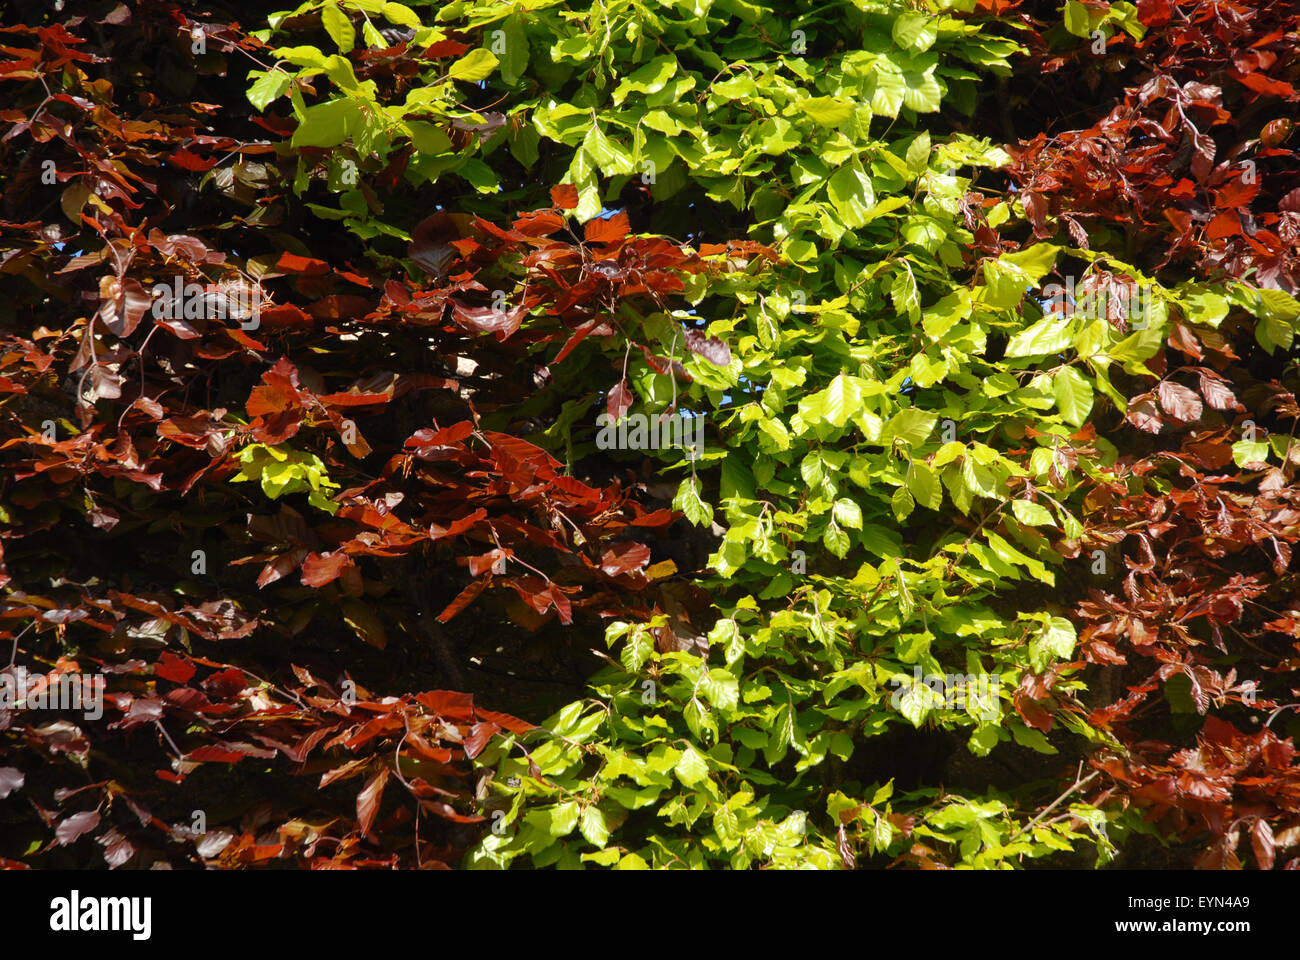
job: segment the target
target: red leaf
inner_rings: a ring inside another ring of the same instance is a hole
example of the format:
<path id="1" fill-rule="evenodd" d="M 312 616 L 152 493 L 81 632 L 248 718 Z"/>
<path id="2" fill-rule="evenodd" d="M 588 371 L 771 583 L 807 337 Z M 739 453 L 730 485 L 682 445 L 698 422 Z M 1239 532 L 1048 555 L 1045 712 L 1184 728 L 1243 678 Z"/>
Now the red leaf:
<path id="1" fill-rule="evenodd" d="M 1045 223 L 1048 206 L 1047 202 L 1041 194 L 1026 190 L 1021 197 L 1024 208 L 1032 225 L 1035 235 L 1041 239 L 1050 236 Z"/>
<path id="2" fill-rule="evenodd" d="M 457 256 L 457 251 L 451 244 L 463 235 L 456 219 L 445 211 L 439 211 L 422 220 L 412 232 L 412 240 L 408 247 L 408 256 L 434 277 L 444 277 Z"/>
<path id="3" fill-rule="evenodd" d="M 1140 21 L 1148 27 L 1157 27 L 1168 23 L 1171 18 L 1171 9 L 1170 0 L 1139 0 L 1137 7 L 1137 14 Z"/>
<path id="4" fill-rule="evenodd" d="M 478 716 L 484 720 L 490 721 L 509 731 L 517 733 L 525 733 L 535 729 L 534 725 L 508 714 L 479 708 L 476 711 Z"/>
<path id="5" fill-rule="evenodd" d="M 304 398 L 298 387 L 298 375 L 295 366 L 285 358 L 281 358 L 276 365 L 262 375 L 263 384 L 252 389 L 245 408 L 251 416 L 258 417 L 302 408 Z"/>
<path id="6" fill-rule="evenodd" d="M 0 800 L 7 798 L 12 792 L 21 788 L 25 779 L 23 772 L 13 767 L 0 767 Z"/>
<path id="7" fill-rule="evenodd" d="M 471 603 L 487 586 L 487 580 L 474 580 L 438 615 L 437 620 L 441 623 L 446 623 Z"/>
<path id="8" fill-rule="evenodd" d="M 1236 208 L 1248 206 L 1258 193 L 1259 189 L 1258 183 L 1247 183 L 1237 180 L 1232 180 L 1227 183 L 1215 193 L 1215 206 L 1221 209 L 1226 208 Z"/>
<path id="9" fill-rule="evenodd" d="M 422 808 L 447 820 L 460 823 L 476 823 L 483 822 L 485 818 L 481 816 L 460 814 L 451 806 L 445 802 L 429 800 L 421 800 L 420 803 Z"/>
<path id="10" fill-rule="evenodd" d="M 468 558 L 468 567 L 471 574 L 477 577 L 489 570 L 497 574 L 505 573 L 507 557 L 513 556 L 513 551 L 506 549 L 495 549 L 484 554 Z"/>
<path id="11" fill-rule="evenodd" d="M 287 575 L 297 569 L 309 551 L 305 548 L 298 548 L 278 555 L 263 568 L 257 579 L 258 588 L 263 588 Z"/>
<path id="12" fill-rule="evenodd" d="M 416 694 L 415 700 L 440 717 L 458 720 L 473 721 L 476 717 L 472 694 L 448 690 L 434 690 Z"/>
<path id="13" fill-rule="evenodd" d="M 448 427 L 442 428 L 435 431 L 424 427 L 416 432 L 403 444 L 408 448 L 435 447 L 444 446 L 455 443 L 468 437 L 473 433 L 474 427 L 471 421 L 465 420 Z"/>
<path id="14" fill-rule="evenodd" d="M 464 739 L 463 744 L 467 756 L 472 759 L 481 752 L 493 736 L 501 729 L 497 724 L 485 721 L 472 725 L 469 736 Z"/>
<path id="15" fill-rule="evenodd" d="M 1240 405 L 1235 395 L 1228 385 L 1221 380 L 1202 370 L 1199 375 L 1201 392 L 1206 402 L 1212 407 L 1219 410 L 1240 409 Z"/>
<path id="16" fill-rule="evenodd" d="M 1153 399 L 1149 393 L 1130 401 L 1126 415 L 1126 419 L 1136 427 L 1146 432 L 1156 434 L 1160 432 L 1163 423 Z"/>
<path id="17" fill-rule="evenodd" d="M 551 211 L 538 211 L 525 214 L 515 221 L 515 229 L 525 236 L 536 237 L 549 236 L 564 228 L 565 220 Z"/>
<path id="18" fill-rule="evenodd" d="M 333 581 L 355 566 L 351 557 L 340 551 L 322 555 L 315 553 L 309 553 L 302 565 L 302 582 L 305 587 L 320 587 Z"/>
<path id="19" fill-rule="evenodd" d="M 629 232 L 630 226 L 626 213 L 620 212 L 604 219 L 598 218 L 588 221 L 584 228 L 585 239 L 591 244 L 616 244 L 625 238 Z"/>
<path id="20" fill-rule="evenodd" d="M 610 417 L 615 421 L 623 419 L 632 404 L 633 396 L 627 385 L 626 381 L 622 380 L 609 391 L 607 402 L 607 411 Z"/>
<path id="21" fill-rule="evenodd" d="M 567 625 L 572 624 L 571 604 L 567 596 L 560 590 L 556 584 L 550 583 L 545 590 L 540 592 L 537 596 L 548 598 L 550 605 L 554 605 L 562 624 Z"/>
<path id="22" fill-rule="evenodd" d="M 1198 182 L 1204 183 L 1213 168 L 1213 163 L 1217 148 L 1214 140 L 1209 136 L 1194 130 L 1189 130 L 1194 146 L 1194 151 L 1191 161 L 1191 170 Z"/>
<path id="23" fill-rule="evenodd" d="M 722 341 L 715 337 L 708 337 L 696 330 L 687 330 L 685 335 L 686 345 L 691 351 L 707 360 L 715 366 L 726 367 L 730 366 L 731 356 L 728 346 Z"/>
<path id="24" fill-rule="evenodd" d="M 1274 856 L 1275 846 L 1273 832 L 1268 822 L 1261 817 L 1256 820 L 1252 829 L 1251 841 L 1257 864 L 1261 870 L 1272 870 L 1274 863 Z"/>
<path id="25" fill-rule="evenodd" d="M 608 336 L 612 334 L 612 329 L 597 316 L 585 322 L 576 328 L 559 352 L 553 362 L 559 363 L 588 336 L 594 333 L 599 336 Z"/>
<path id="26" fill-rule="evenodd" d="M 453 298 L 450 302 L 454 319 L 463 326 L 471 330 L 496 334 L 499 340 L 504 340 L 518 330 L 523 319 L 528 314 L 528 309 L 520 304 L 501 311 L 493 307 L 470 307 Z"/>
<path id="27" fill-rule="evenodd" d="M 187 683 L 194 675 L 197 669 L 191 662 L 168 651 L 164 651 L 155 665 L 154 670 L 155 675 L 179 684 Z"/>
<path id="28" fill-rule="evenodd" d="M 1231 76 L 1239 82 L 1258 93 L 1271 96 L 1291 97 L 1296 93 L 1295 89 L 1289 84 L 1281 80 L 1271 78 L 1261 73 L 1244 73 L 1234 70 L 1229 72 Z"/>
<path id="29" fill-rule="evenodd" d="M 1295 125 L 1291 119 L 1283 117 L 1271 121 L 1266 124 L 1260 134 L 1260 141 L 1266 148 L 1278 148 L 1290 137 L 1294 129 Z M 1273 154 L 1265 153 L 1265 156 Z"/>
<path id="30" fill-rule="evenodd" d="M 651 552 L 648 546 L 639 543 L 625 542 L 616 545 L 605 551 L 601 560 L 601 571 L 611 577 L 640 571 L 650 559 Z"/>
<path id="31" fill-rule="evenodd" d="M 136 851 L 134 846 L 120 833 L 115 828 L 97 839 L 104 847 L 103 855 L 110 868 L 114 869 L 129 861 Z"/>
<path id="32" fill-rule="evenodd" d="M 1051 730 L 1054 721 L 1050 713 L 1036 700 L 1017 692 L 1014 696 L 1013 700 L 1015 708 L 1026 724 L 1037 729 L 1047 732 Z"/>
<path id="33" fill-rule="evenodd" d="M 182 148 L 173 153 L 168 159 L 173 164 L 187 170 L 199 172 L 206 172 L 217 164 L 215 159 L 207 160 L 189 151 Z"/>
<path id="34" fill-rule="evenodd" d="M 1200 345 L 1192 331 L 1184 324 L 1175 322 L 1172 328 L 1168 340 L 1169 345 L 1198 360 L 1204 356 Z"/>
<path id="35" fill-rule="evenodd" d="M 1206 237 L 1212 240 L 1216 240 L 1231 236 L 1242 235 L 1240 217 L 1234 209 L 1228 209 L 1218 214 L 1206 227 Z"/>
<path id="36" fill-rule="evenodd" d="M 206 745 L 188 753 L 187 759 L 202 762 L 213 762 L 236 763 L 243 759 L 247 754 L 218 745 Z"/>
<path id="37" fill-rule="evenodd" d="M 369 299 L 353 295 L 329 295 L 313 303 L 308 306 L 308 312 L 315 320 L 349 320 L 364 316 L 369 313 L 373 305 Z"/>
<path id="38" fill-rule="evenodd" d="M 106 277 L 101 280 L 100 289 L 102 303 L 99 316 L 115 336 L 126 337 L 134 331 L 151 305 L 151 296 L 138 281 L 130 278 L 120 281 L 112 277 Z"/>
<path id="39" fill-rule="evenodd" d="M 455 40 L 445 39 L 430 44 L 421 55 L 426 59 L 438 59 L 452 57 L 458 57 L 471 50 L 470 46 Z"/>
<path id="40" fill-rule="evenodd" d="M 291 304 L 275 305 L 260 312 L 260 323 L 263 328 L 276 329 L 287 327 L 292 328 L 307 328 L 315 325 L 313 318 L 298 306 Z"/>
<path id="41" fill-rule="evenodd" d="M 437 524 L 431 524 L 430 531 L 432 539 L 438 539 L 459 534 L 471 528 L 487 516 L 486 510 L 479 508 L 470 514 L 455 521 L 448 528 L 443 528 Z"/>
<path id="42" fill-rule="evenodd" d="M 317 259 L 304 257 L 284 251 L 276 264 L 275 269 L 285 274 L 300 274 L 310 276 L 323 276 L 331 272 L 331 267 L 327 262 Z"/>
<path id="43" fill-rule="evenodd" d="M 390 768 L 384 765 L 372 775 L 358 794 L 356 807 L 361 836 L 365 837 L 369 832 L 379 808 L 385 786 L 390 775 Z"/>
<path id="44" fill-rule="evenodd" d="M 216 857 L 224 851 L 235 839 L 235 831 L 228 827 L 218 827 L 209 830 L 204 834 L 196 845 L 196 852 L 202 859 L 211 859 Z"/>
<path id="45" fill-rule="evenodd" d="M 411 298 L 407 289 L 404 285 L 392 280 L 386 280 L 384 288 L 386 297 L 398 306 L 405 306 L 410 303 Z"/>
<path id="46" fill-rule="evenodd" d="M 562 184 L 551 188 L 551 197 L 556 208 L 563 209 L 575 209 L 579 202 L 579 195 L 577 190 L 572 184 Z"/>
<path id="47" fill-rule="evenodd" d="M 1158 386 L 1156 391 L 1164 411 L 1178 420 L 1190 423 L 1200 419 L 1203 409 L 1200 397 L 1190 388 L 1168 381 L 1163 381 Z"/>
<path id="48" fill-rule="evenodd" d="M 97 826 L 100 821 L 100 814 L 95 811 L 86 811 L 71 815 L 60 823 L 56 829 L 56 840 L 61 845 L 66 845 L 76 841 L 80 837 Z"/>

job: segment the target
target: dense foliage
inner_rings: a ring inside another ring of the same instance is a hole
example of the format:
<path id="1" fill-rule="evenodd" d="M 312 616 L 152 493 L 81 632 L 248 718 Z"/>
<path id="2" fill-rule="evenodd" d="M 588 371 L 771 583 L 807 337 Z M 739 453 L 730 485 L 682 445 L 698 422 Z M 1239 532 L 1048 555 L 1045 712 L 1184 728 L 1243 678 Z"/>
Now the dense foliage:
<path id="1" fill-rule="evenodd" d="M 20 23 L 0 28 L 0 284 L 0 635 L 35 682 L 24 710 L 0 703 L 0 864 L 9 866 L 708 867 L 1300 866 L 1300 768 L 1294 755 L 1300 626 L 1293 547 L 1300 534 L 1294 333 L 1300 325 L 1300 179 L 1289 141 L 1300 76 L 1300 13 L 1286 4 L 976 0 L 751 3 L 743 0 L 310 1 L 292 10 L 108 1 L 17 5 Z M 106 677 L 102 716 L 31 707 L 72 674 Z M 658 443 L 643 428 L 672 422 L 697 442 Z"/>

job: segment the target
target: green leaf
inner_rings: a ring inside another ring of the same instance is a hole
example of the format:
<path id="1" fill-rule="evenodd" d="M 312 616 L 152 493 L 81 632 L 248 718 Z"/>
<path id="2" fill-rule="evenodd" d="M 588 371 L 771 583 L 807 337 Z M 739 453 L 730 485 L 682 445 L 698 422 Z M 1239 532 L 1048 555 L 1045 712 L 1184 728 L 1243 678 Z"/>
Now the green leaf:
<path id="1" fill-rule="evenodd" d="M 412 120 L 407 122 L 406 126 L 410 130 L 412 143 L 417 151 L 422 155 L 433 156 L 447 153 L 453 147 L 450 138 L 440 128 L 429 122 Z"/>
<path id="2" fill-rule="evenodd" d="M 912 462 L 906 482 L 907 489 L 917 504 L 932 510 L 940 510 L 943 500 L 942 485 L 938 474 L 928 465 L 919 461 Z"/>
<path id="3" fill-rule="evenodd" d="M 853 115 L 854 105 L 851 101 L 837 97 L 816 97 L 799 101 L 798 106 L 804 113 L 816 122 L 824 126 L 836 127 L 843 123 Z"/>
<path id="4" fill-rule="evenodd" d="M 1049 273 L 1062 249 L 1059 245 L 1047 243 L 1038 243 L 1017 252 L 1001 254 L 998 262 L 1004 265 L 1010 265 L 1031 282 L 1036 283 Z"/>
<path id="5" fill-rule="evenodd" d="M 938 419 L 937 415 L 914 407 L 910 407 L 900 411 L 889 420 L 882 431 L 882 440 L 887 443 L 895 439 L 901 440 L 916 449 L 929 437 Z"/>
<path id="6" fill-rule="evenodd" d="M 1269 449 L 1267 443 L 1262 441 L 1252 441 L 1242 440 L 1233 444 L 1232 449 L 1234 463 L 1240 468 L 1247 468 L 1247 464 L 1263 464 L 1267 462 Z"/>
<path id="7" fill-rule="evenodd" d="M 1228 314 L 1230 307 L 1228 299 L 1212 289 L 1203 289 L 1194 287 L 1183 293 L 1182 300 L 1185 305 L 1183 311 L 1187 318 L 1194 323 L 1217 327 Z"/>
<path id="8" fill-rule="evenodd" d="M 987 756 L 999 741 L 998 732 L 998 727 L 991 725 L 985 725 L 977 728 L 968 741 L 969 748 L 973 754 L 980 757 Z"/>
<path id="9" fill-rule="evenodd" d="M 373 25 L 369 20 L 363 20 L 362 25 L 362 35 L 367 47 L 375 49 L 385 49 L 389 46 L 388 42 Z"/>
<path id="10" fill-rule="evenodd" d="M 901 524 L 913 511 L 915 502 L 906 487 L 898 487 L 891 498 L 891 505 L 896 518 Z"/>
<path id="11" fill-rule="evenodd" d="M 838 428 L 843 427 L 853 415 L 857 413 L 862 404 L 862 393 L 857 380 L 841 372 L 836 377 L 827 388 L 800 401 L 800 415 L 805 422 L 810 424 L 827 423 Z"/>
<path id="12" fill-rule="evenodd" d="M 577 800 L 571 800 L 553 806 L 547 812 L 547 832 L 553 837 L 560 837 L 568 835 L 577 827 L 579 819 L 579 806 Z"/>
<path id="13" fill-rule="evenodd" d="M 1047 754 L 1055 754 L 1059 751 L 1049 743 L 1043 733 L 1037 729 L 1018 723 L 1012 725 L 1011 730 L 1013 737 L 1018 744 L 1028 747 L 1040 753 Z"/>
<path id="14" fill-rule="evenodd" d="M 305 111 L 301 122 L 291 138 L 290 147 L 329 147 L 336 146 L 347 140 L 360 116 L 352 102 L 347 99 L 338 99 L 308 107 Z"/>
<path id="15" fill-rule="evenodd" d="M 835 556 L 842 558 L 847 555 L 850 545 L 849 536 L 840 528 L 833 518 L 828 524 L 823 536 L 823 543 Z"/>
<path id="16" fill-rule="evenodd" d="M 1012 337 L 1005 351 L 1005 357 L 1012 358 L 1053 354 L 1061 352 L 1071 345 L 1072 335 L 1072 322 L 1070 318 L 1049 315 Z"/>
<path id="17" fill-rule="evenodd" d="M 488 50 L 480 48 L 471 51 L 450 67 L 449 75 L 451 79 L 471 82 L 475 82 L 485 79 L 492 74 L 498 65 L 498 58 Z"/>
<path id="18" fill-rule="evenodd" d="M 609 831 L 604 814 L 599 807 L 593 804 L 585 809 L 581 814 L 580 831 L 584 838 L 595 847 L 602 848 L 607 844 L 609 837 Z"/>
<path id="19" fill-rule="evenodd" d="M 914 322 L 920 319 L 920 302 L 919 291 L 914 277 L 910 269 L 905 265 L 895 272 L 893 282 L 890 289 L 890 295 L 896 312 L 901 316 L 907 316 Z"/>
<path id="20" fill-rule="evenodd" d="M 689 477 L 682 480 L 673 502 L 673 508 L 682 511 L 688 520 L 697 527 L 713 523 L 713 508 L 701 499 L 699 491 L 700 484 L 697 477 Z"/>
<path id="21" fill-rule="evenodd" d="M 724 668 L 713 668 L 699 680 L 699 689 L 710 702 L 721 711 L 728 712 L 737 709 L 739 691 L 737 678 Z"/>
<path id="22" fill-rule="evenodd" d="M 1061 415 L 1067 422 L 1076 427 L 1081 427 L 1087 419 L 1093 405 L 1093 391 L 1091 383 L 1075 368 L 1066 366 L 1059 369 L 1053 377 L 1053 390 Z"/>
<path id="23" fill-rule="evenodd" d="M 584 150 L 594 163 L 599 166 L 601 172 L 607 175 L 627 174 L 633 172 L 633 158 L 623 150 L 601 130 L 599 126 L 593 123 L 585 137 L 582 144 Z"/>
<path id="24" fill-rule="evenodd" d="M 931 16 L 920 13 L 905 13 L 894 20 L 891 32 L 893 40 L 898 46 L 916 53 L 920 53 L 930 49 L 936 41 L 938 34 L 937 21 Z"/>
<path id="25" fill-rule="evenodd" d="M 1073 624 L 1064 618 L 1060 617 L 1051 617 L 1041 632 L 1041 636 L 1047 650 L 1059 658 L 1066 659 L 1072 654 L 1076 641 L 1076 633 Z"/>
<path id="26" fill-rule="evenodd" d="M 1293 339 L 1294 331 L 1290 323 L 1273 316 L 1266 315 L 1257 321 L 1255 329 L 1256 340 L 1262 345 L 1269 354 L 1273 353 L 1276 347 L 1280 347 L 1284 350 L 1289 350 Z"/>
<path id="27" fill-rule="evenodd" d="M 781 155 L 798 146 L 804 141 L 799 130 L 785 118 L 774 117 L 766 120 L 751 129 L 750 136 L 762 152 L 771 155 Z"/>
<path id="28" fill-rule="evenodd" d="M 745 655 L 745 639 L 735 621 L 727 616 L 717 621 L 708 633 L 708 646 L 723 649 L 723 660 L 730 666 Z"/>
<path id="29" fill-rule="evenodd" d="M 1064 26 L 1069 33 L 1082 38 L 1089 38 L 1094 28 L 1092 11 L 1084 4 L 1075 0 L 1067 0 L 1064 10 Z M 1100 14 L 1098 14 L 1096 22 L 1100 23 Z"/>
<path id="30" fill-rule="evenodd" d="M 341 11 L 336 3 L 328 2 L 322 9 L 321 14 L 323 27 L 337 46 L 340 53 L 346 54 L 352 50 L 355 45 L 356 36 L 354 28 L 348 16 Z"/>
<path id="31" fill-rule="evenodd" d="M 957 323 L 969 317 L 972 309 L 970 291 L 965 288 L 960 288 L 946 296 L 929 308 L 925 310 L 922 325 L 927 335 L 936 341 L 940 339 Z M 1008 376 L 1003 373 L 994 376 Z"/>
<path id="32" fill-rule="evenodd" d="M 931 139 L 928 131 L 923 131 L 914 137 L 905 154 L 905 159 L 909 172 L 914 175 L 918 175 L 928 169 L 931 158 Z"/>
<path id="33" fill-rule="evenodd" d="M 870 99 L 871 110 L 875 113 L 891 117 L 897 117 L 908 91 L 908 85 L 902 72 L 894 62 L 882 55 L 873 65 L 873 72 L 869 80 L 866 90 Z"/>
<path id="34" fill-rule="evenodd" d="M 900 713 L 915 727 L 919 728 L 930 711 L 930 691 L 922 684 L 912 686 L 910 677 L 905 683 L 906 689 L 898 700 Z"/>
<path id="35" fill-rule="evenodd" d="M 1033 526 L 1054 525 L 1054 521 L 1050 512 L 1042 505 L 1026 500 L 1018 499 L 1012 501 L 1012 510 L 1017 520 L 1024 524 Z"/>
<path id="36" fill-rule="evenodd" d="M 828 195 L 840 219 L 850 228 L 860 228 L 868 222 L 871 208 L 875 203 L 875 197 L 871 182 L 859 165 L 855 162 L 841 167 L 828 181 Z"/>
<path id="37" fill-rule="evenodd" d="M 934 75 L 934 67 L 922 71 L 903 70 L 904 89 L 903 94 L 903 105 L 910 109 L 919 113 L 937 112 L 941 107 L 943 91 Z"/>
<path id="38" fill-rule="evenodd" d="M 709 768 L 706 759 L 692 746 L 688 745 L 677 762 L 674 771 L 678 779 L 687 787 L 692 787 L 708 779 Z"/>
<path id="39" fill-rule="evenodd" d="M 247 97 L 250 103 L 260 111 L 264 111 L 269 104 L 283 95 L 290 85 L 293 79 L 292 75 L 277 68 L 267 72 L 257 71 L 250 72 L 248 77 L 258 77 L 246 93 Z"/>
<path id="40" fill-rule="evenodd" d="M 692 698 L 683 709 L 682 716 L 691 732 L 698 740 L 703 741 L 705 732 L 708 731 L 716 741 L 718 733 L 717 725 L 711 713 L 699 700 Z"/>
<path id="41" fill-rule="evenodd" d="M 638 92 L 644 94 L 659 93 L 678 72 L 678 61 L 674 55 L 664 55 L 655 59 L 623 78 L 614 91 L 613 101 L 616 106 L 621 104 L 630 92 Z"/>
<path id="42" fill-rule="evenodd" d="M 836 499 L 833 506 L 832 514 L 836 522 L 851 529 L 862 529 L 862 516 L 860 506 L 855 502 L 846 498 Z"/>
<path id="43" fill-rule="evenodd" d="M 637 673 L 654 652 L 654 640 L 652 632 L 647 628 L 637 627 L 632 630 L 620 654 L 620 661 L 629 673 Z"/>
<path id="44" fill-rule="evenodd" d="M 506 18 L 502 25 L 504 45 L 504 52 L 500 63 L 502 79 L 508 84 L 514 84 L 524 75 L 528 67 L 530 52 L 527 37 L 523 28 L 522 15 L 517 11 Z"/>
<path id="45" fill-rule="evenodd" d="M 391 23 L 418 30 L 423 26 L 420 17 L 415 11 L 401 3 L 395 2 L 385 2 L 382 7 L 382 15 Z"/>

